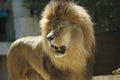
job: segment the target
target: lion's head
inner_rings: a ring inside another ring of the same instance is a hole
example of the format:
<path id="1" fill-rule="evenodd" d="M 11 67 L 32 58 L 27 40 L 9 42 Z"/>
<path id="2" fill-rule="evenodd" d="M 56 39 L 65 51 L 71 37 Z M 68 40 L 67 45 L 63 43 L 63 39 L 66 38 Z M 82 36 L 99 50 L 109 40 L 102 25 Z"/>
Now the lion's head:
<path id="1" fill-rule="evenodd" d="M 49 28 L 49 31 L 46 37 L 46 41 L 49 48 L 48 51 L 49 49 L 51 53 L 52 52 L 56 57 L 59 57 L 65 55 L 66 51 L 68 48 L 72 39 L 72 30 L 73 26 L 69 21 L 61 20 L 57 20 L 51 24 Z"/>
<path id="2" fill-rule="evenodd" d="M 86 65 L 89 57 L 93 56 L 92 52 L 95 44 L 94 33 L 93 28 L 93 24 L 90 17 L 87 12 L 83 7 L 77 5 L 73 2 L 69 1 L 60 0 L 56 1 L 51 1 L 45 8 L 42 14 L 42 18 L 40 22 L 42 30 L 43 45 L 44 49 L 51 59 L 56 66 L 63 69 L 67 69 L 78 70 L 80 66 L 83 67 Z"/>

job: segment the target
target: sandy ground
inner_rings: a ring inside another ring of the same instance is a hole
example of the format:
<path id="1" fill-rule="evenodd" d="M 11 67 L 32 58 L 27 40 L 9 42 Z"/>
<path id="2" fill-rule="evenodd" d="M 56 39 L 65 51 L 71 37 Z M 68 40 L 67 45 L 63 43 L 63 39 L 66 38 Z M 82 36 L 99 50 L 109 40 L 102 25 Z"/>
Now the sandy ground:
<path id="1" fill-rule="evenodd" d="M 93 80 L 120 80 L 120 75 L 105 75 L 101 76 L 97 76 L 93 77 Z"/>

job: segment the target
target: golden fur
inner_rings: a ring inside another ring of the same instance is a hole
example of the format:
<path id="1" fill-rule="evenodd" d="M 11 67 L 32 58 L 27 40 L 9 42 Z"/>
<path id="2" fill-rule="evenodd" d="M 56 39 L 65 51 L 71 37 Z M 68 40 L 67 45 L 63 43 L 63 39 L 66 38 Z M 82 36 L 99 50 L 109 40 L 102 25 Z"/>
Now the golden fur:
<path id="1" fill-rule="evenodd" d="M 45 8 L 42 14 L 42 19 L 40 20 L 40 24 L 42 31 L 42 36 L 32 37 L 28 37 L 20 39 L 14 42 L 11 47 L 9 51 L 8 58 L 8 65 L 9 79 L 12 80 L 91 80 L 92 78 L 92 68 L 94 60 L 94 55 L 93 53 L 95 45 L 95 41 L 93 28 L 93 24 L 86 10 L 82 7 L 75 4 L 74 2 L 61 0 L 62 1 L 57 0 L 59 1 L 51 1 Z"/>

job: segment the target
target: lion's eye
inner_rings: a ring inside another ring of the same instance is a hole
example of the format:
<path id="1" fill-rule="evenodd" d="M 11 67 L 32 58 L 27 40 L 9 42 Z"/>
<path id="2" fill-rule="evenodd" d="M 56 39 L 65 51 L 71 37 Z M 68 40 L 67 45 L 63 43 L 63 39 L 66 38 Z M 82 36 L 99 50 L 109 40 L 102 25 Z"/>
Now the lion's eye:
<path id="1" fill-rule="evenodd" d="M 63 27 L 61 27 L 60 26 L 59 31 L 62 31 L 63 29 Z"/>
<path id="2" fill-rule="evenodd" d="M 50 32 L 52 30 L 50 29 L 47 31 Z"/>
<path id="3" fill-rule="evenodd" d="M 50 33 L 51 29 L 50 30 L 49 28 L 48 33 Z"/>
<path id="4" fill-rule="evenodd" d="M 59 29 L 57 30 L 62 31 L 63 29 L 63 25 L 59 25 Z"/>

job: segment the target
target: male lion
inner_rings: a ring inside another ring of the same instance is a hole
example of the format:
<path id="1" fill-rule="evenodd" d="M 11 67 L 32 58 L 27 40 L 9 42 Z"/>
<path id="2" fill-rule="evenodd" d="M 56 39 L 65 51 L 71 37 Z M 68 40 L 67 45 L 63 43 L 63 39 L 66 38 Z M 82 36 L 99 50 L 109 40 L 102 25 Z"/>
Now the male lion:
<path id="1" fill-rule="evenodd" d="M 83 7 L 79 6 L 73 2 L 71 1 L 59 0 L 57 1 L 51 1 L 45 8 L 42 14 L 42 18 L 40 21 L 40 25 L 42 30 L 42 34 L 41 36 L 33 37 L 28 37 L 20 39 L 14 42 L 11 47 L 9 51 L 8 58 L 8 64 L 9 80 L 91 80 L 92 78 L 92 69 L 94 57 L 93 53 L 95 45 L 95 41 L 93 28 L 93 24 L 87 12 Z"/>

